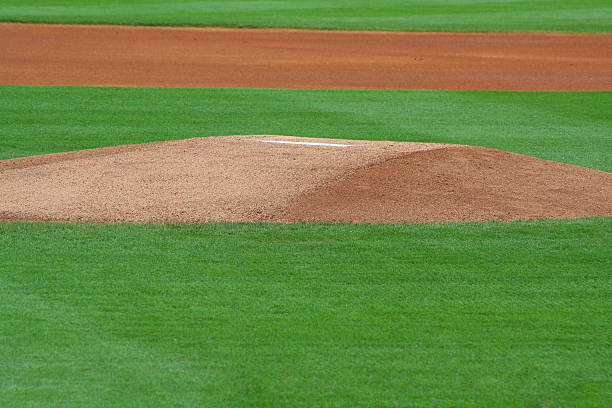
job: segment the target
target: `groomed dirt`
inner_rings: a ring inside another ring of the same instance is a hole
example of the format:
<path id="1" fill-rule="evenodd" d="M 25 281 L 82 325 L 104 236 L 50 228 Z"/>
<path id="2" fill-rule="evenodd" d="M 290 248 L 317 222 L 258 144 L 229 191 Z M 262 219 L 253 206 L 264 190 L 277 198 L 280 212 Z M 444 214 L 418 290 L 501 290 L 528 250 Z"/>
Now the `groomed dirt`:
<path id="1" fill-rule="evenodd" d="M 285 88 L 368 89 L 451 89 L 569 91 L 612 90 L 612 34 L 490 33 L 485 34 L 453 33 L 347 32 L 339 31 L 260 29 L 182 28 L 13 24 L 0 24 L 0 84 L 40 85 Z"/>
<path id="2" fill-rule="evenodd" d="M 279 136 L 225 136 L 113 147 L 0 161 L 0 220 L 21 220 L 119 222 L 302 221 L 395 222 L 428 222 L 505 220 L 612 215 L 612 174 L 599 171 L 486 148 L 454 145 L 296 138 Z M 272 141 L 345 144 L 351 147 L 269 143 Z"/>

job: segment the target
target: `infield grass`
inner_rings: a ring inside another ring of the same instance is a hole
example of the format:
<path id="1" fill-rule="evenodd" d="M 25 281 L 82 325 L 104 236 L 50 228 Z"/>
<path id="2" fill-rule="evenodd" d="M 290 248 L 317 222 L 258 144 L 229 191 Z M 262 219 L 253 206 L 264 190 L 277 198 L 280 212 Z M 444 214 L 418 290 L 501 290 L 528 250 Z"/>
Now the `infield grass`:
<path id="1" fill-rule="evenodd" d="M 115 145 L 197 137 L 242 134 L 275 134 L 291 136 L 454 143 L 491 147 L 612 172 L 612 92 L 527 92 L 319 90 L 213 89 L 42 87 L 0 86 L 0 159 Z"/>
<path id="2" fill-rule="evenodd" d="M 44 223 L 0 223 L 0 405 L 39 407 L 257 406 L 548 407 L 606 407 L 612 405 L 611 377 L 612 218 L 566 221 L 404 225 L 375 225 L 319 224 L 99 225 Z"/>
<path id="3" fill-rule="evenodd" d="M 242 406 L 563 407 L 607 407 L 612 405 L 612 302 L 612 217 L 603 218 L 505 223 L 472 223 L 395 225 L 307 224 L 110 225 L 0 222 L 0 406 L 59 407 Z M 0 159 L 113 145 L 213 135 L 272 133 L 298 136 L 461 143 L 487 146 L 612 171 L 611 92 L 560 93 L 441 91 L 392 91 L 24 87 L 4 86 L 0 88 Z"/>
<path id="4" fill-rule="evenodd" d="M 227 0 L 205 1 L 181 0 L 133 0 L 128 2 L 121 0 L 3 0 L 0 6 L 0 21 L 28 22 L 146 25 L 256 27 L 281 27 L 327 29 L 419 31 L 475 31 L 479 32 L 516 31 L 607 32 L 612 32 L 612 5 L 609 0 L 522 0 L 421 0 L 417 1 L 395 0 L 283 0 L 269 1 L 253 0 L 239 1 Z"/>

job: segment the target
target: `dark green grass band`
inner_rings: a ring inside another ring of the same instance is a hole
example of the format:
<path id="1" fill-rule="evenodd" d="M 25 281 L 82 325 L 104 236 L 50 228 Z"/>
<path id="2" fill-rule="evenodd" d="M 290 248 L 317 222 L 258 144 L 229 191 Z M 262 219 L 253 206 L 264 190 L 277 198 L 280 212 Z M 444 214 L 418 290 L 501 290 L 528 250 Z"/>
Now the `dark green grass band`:
<path id="1" fill-rule="evenodd" d="M 511 31 L 543 31 L 607 33 L 612 32 L 612 7 L 609 0 L 533 0 L 529 1 L 511 0 L 376 0 L 279 0 L 275 1 L 247 0 L 240 1 L 228 0 L 207 1 L 179 0 L 133 0 L 128 2 L 116 0 L 3 0 L 0 6 L 0 21 L 52 23 L 112 24 L 180 26 L 274 27 L 362 30 L 431 31 L 465 31 L 488 32 Z"/>
<path id="2" fill-rule="evenodd" d="M 105 88 L 85 87 L 34 87 L 0 86 L 0 159 L 116 145 L 196 137 L 242 134 L 274 134 L 294 136 L 451 143 L 484 146 L 612 172 L 612 92 L 521 92 L 451 91 L 304 90 L 236 89 Z"/>
<path id="3" fill-rule="evenodd" d="M 612 246 L 612 217 L 567 221 L 401 225 L 302 224 L 106 225 L 39 223 L 0 223 L 0 406 L 123 407 L 168 406 L 261 406 L 542 407 L 603 407 L 612 405 L 611 348 Z"/>

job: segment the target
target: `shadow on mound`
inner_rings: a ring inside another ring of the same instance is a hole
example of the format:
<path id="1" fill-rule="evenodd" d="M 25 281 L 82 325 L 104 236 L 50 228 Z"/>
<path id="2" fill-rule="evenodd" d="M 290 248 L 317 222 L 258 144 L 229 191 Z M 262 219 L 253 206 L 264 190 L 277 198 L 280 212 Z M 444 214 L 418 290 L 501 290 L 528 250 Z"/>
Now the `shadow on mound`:
<path id="1" fill-rule="evenodd" d="M 590 216 L 612 215 L 612 174 L 587 168 L 481 147 L 456 146 L 411 153 L 357 170 L 343 179 L 300 197 L 285 210 L 283 220 L 289 222 L 304 220 L 308 221 L 383 222 L 433 222 L 535 219 L 544 218 L 572 218 Z"/>

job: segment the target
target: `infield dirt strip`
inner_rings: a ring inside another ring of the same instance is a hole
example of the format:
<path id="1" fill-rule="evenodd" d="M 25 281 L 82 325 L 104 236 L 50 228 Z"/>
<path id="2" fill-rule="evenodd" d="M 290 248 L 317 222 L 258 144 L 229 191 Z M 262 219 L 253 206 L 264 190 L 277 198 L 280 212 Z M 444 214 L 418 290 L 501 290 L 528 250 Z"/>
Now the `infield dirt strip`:
<path id="1" fill-rule="evenodd" d="M 356 32 L 304 30 L 97 26 L 16 24 L 2 23 L 0 27 L 0 84 L 11 85 L 137 86 L 200 87 L 366 89 L 440 89 L 569 91 L 612 90 L 612 34 L 489 33 L 483 34 L 459 33 Z"/>

